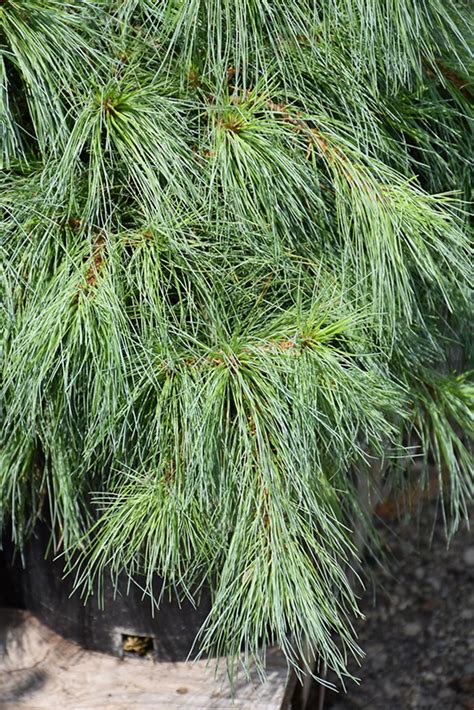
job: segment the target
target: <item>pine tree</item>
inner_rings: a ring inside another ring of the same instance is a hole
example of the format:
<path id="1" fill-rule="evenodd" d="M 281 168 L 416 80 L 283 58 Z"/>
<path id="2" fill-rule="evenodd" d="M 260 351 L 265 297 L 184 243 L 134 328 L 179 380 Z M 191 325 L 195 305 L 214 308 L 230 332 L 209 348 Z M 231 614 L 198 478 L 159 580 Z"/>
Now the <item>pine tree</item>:
<path id="1" fill-rule="evenodd" d="M 77 586 L 88 589 L 103 572 L 145 575 L 150 594 L 153 577 L 160 574 L 176 595 L 190 596 L 204 584 L 211 586 L 214 606 L 199 639 L 200 649 L 236 657 L 242 649 L 263 664 L 266 646 L 277 642 L 293 666 L 307 646 L 340 675 L 346 672 L 347 652 L 358 653 L 351 622 L 358 606 L 346 572 L 355 561 L 351 523 L 364 517 L 354 482 L 362 477 L 372 487 L 375 460 L 385 488 L 428 485 L 429 470 L 436 470 L 448 536 L 457 528 L 473 493 L 472 460 L 467 441 L 472 432 L 472 381 L 469 376 L 470 272 L 467 206 L 470 198 L 472 87 L 468 3 L 443 0 L 145 0 L 104 1 L 0 0 L 0 194 L 2 377 L 0 485 L 2 516 L 19 548 L 48 509 L 55 551 L 81 554 Z"/>

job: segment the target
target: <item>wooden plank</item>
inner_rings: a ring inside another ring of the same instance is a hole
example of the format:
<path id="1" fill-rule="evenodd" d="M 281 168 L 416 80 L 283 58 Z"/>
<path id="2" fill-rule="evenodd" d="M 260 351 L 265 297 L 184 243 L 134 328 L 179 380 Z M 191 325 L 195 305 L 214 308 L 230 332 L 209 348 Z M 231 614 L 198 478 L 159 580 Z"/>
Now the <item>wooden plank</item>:
<path id="1" fill-rule="evenodd" d="M 270 649 L 267 658 L 267 680 L 263 684 L 255 677 L 250 681 L 242 675 L 237 677 L 233 693 L 230 688 L 223 667 L 216 668 L 215 662 L 175 663 L 157 663 L 150 659 L 119 658 L 84 650 L 72 642 L 65 640 L 43 625 L 29 612 L 14 610 L 0 610 L 0 707 L 5 710 L 129 710 L 136 708 L 159 710 L 252 710 L 283 710 L 289 706 L 291 686 L 294 681 L 288 673 L 286 663 L 278 649 Z"/>

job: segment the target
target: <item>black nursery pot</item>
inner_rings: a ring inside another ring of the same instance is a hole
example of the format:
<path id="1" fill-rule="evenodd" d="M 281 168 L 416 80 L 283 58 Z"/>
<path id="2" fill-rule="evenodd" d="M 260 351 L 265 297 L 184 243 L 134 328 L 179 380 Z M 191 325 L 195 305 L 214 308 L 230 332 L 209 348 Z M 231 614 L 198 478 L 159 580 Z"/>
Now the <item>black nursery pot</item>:
<path id="1" fill-rule="evenodd" d="M 197 608 L 187 601 L 180 605 L 177 600 L 170 600 L 166 592 L 159 609 L 153 612 L 149 596 L 144 597 L 140 587 L 140 577 L 132 584 L 126 577 L 120 578 L 116 589 L 108 577 L 104 578 L 102 590 L 103 606 L 99 608 L 97 593 L 85 602 L 77 592 L 73 593 L 73 575 L 63 578 L 63 563 L 45 556 L 49 539 L 49 531 L 46 525 L 38 525 L 25 546 L 23 565 L 17 560 L 13 564 L 11 554 L 6 554 L 6 564 L 2 573 L 4 582 L 1 587 L 8 590 L 8 603 L 15 597 L 16 606 L 21 606 L 33 612 L 40 620 L 59 634 L 76 642 L 85 648 L 108 653 L 118 656 L 132 656 L 153 658 L 158 661 L 185 661 L 192 648 L 196 635 L 210 610 L 210 594 L 204 590 Z M 159 595 L 162 581 L 157 578 L 155 594 Z"/>

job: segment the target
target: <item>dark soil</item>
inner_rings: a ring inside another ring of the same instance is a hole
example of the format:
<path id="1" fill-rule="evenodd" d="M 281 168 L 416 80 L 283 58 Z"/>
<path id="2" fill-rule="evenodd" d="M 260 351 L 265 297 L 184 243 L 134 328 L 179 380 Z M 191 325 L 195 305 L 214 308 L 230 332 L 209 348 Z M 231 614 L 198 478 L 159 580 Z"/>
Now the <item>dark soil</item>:
<path id="1" fill-rule="evenodd" d="M 442 522 L 433 523 L 434 511 L 432 507 L 425 510 L 419 521 L 390 523 L 390 531 L 384 526 L 379 527 L 386 556 L 385 569 L 373 567 L 375 585 L 369 582 L 361 600 L 361 608 L 367 618 L 357 623 L 359 643 L 366 654 L 361 667 L 353 666 L 352 671 L 360 680 L 359 686 L 349 680 L 346 694 L 332 677 L 341 692 L 326 691 L 323 710 L 422 710 L 474 710 L 474 539 L 464 523 L 453 538 L 448 549 Z M 310 710 L 319 710 L 318 700 L 314 696 L 309 706 Z"/>

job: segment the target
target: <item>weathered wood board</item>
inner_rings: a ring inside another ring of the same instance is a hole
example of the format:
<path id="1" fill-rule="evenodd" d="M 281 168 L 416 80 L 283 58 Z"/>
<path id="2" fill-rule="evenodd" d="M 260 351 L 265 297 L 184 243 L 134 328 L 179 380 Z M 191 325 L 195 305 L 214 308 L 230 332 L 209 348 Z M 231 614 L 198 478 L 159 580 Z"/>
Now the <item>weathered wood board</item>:
<path id="1" fill-rule="evenodd" d="M 118 658 L 99 653 L 87 651 L 57 635 L 28 612 L 0 608 L 0 710 L 130 710 L 134 709 L 155 710 L 283 710 L 288 707 L 294 680 L 289 676 L 283 657 L 276 648 L 268 652 L 266 683 L 250 682 L 245 677 L 237 678 L 233 696 L 222 668 L 216 675 L 215 663 L 203 661 L 192 663 L 156 663 L 150 659 Z"/>

